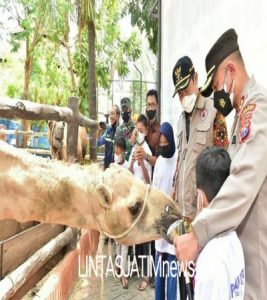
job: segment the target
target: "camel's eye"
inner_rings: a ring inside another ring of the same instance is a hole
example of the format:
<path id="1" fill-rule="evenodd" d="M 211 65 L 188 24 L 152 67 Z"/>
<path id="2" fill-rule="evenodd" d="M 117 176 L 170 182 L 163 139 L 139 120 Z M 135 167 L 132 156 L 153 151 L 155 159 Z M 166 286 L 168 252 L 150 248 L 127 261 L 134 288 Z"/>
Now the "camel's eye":
<path id="1" fill-rule="evenodd" d="M 129 210 L 131 214 L 131 215 L 135 216 L 139 213 L 142 206 L 142 202 L 136 202 L 134 206 L 130 207 L 129 206 Z"/>

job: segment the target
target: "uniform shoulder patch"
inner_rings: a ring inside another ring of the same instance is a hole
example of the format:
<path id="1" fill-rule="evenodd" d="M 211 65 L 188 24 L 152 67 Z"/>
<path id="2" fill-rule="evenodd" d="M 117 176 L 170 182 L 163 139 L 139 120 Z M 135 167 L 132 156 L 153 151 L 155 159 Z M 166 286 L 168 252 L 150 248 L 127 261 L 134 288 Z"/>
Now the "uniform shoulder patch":
<path id="1" fill-rule="evenodd" d="M 243 108 L 240 114 L 240 123 L 239 140 L 239 144 L 241 144 L 245 142 L 248 138 L 251 132 L 251 124 L 252 114 L 256 107 L 256 105 L 255 103 L 251 103 L 249 104 Z"/>

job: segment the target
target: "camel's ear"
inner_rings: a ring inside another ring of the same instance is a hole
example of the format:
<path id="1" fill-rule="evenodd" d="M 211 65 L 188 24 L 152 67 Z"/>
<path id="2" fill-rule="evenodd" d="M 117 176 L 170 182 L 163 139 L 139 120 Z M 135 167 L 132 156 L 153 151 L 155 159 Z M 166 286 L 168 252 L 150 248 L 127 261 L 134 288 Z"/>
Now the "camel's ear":
<path id="1" fill-rule="evenodd" d="M 111 205 L 112 199 L 112 194 L 110 189 L 107 185 L 103 184 L 100 184 L 96 189 L 100 197 L 99 198 L 100 203 L 103 207 L 107 208 Z"/>
<path id="2" fill-rule="evenodd" d="M 54 122 L 50 120 L 48 121 L 47 122 L 48 126 L 51 131 L 52 129 L 53 123 Z"/>

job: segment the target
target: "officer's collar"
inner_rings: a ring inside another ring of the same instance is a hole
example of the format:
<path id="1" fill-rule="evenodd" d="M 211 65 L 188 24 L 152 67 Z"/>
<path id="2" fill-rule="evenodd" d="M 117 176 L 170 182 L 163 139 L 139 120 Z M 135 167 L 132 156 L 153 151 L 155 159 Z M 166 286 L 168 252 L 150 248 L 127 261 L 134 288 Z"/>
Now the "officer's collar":
<path id="1" fill-rule="evenodd" d="M 247 101 L 248 92 L 256 83 L 254 76 L 253 74 L 246 84 L 244 89 L 242 93 L 242 97 L 241 98 L 242 100 L 240 104 L 239 111 L 243 108 Z"/>
<path id="2" fill-rule="evenodd" d="M 199 93 L 198 93 L 195 107 L 198 109 L 200 109 L 200 110 L 204 108 L 205 104 L 205 98 Z"/>

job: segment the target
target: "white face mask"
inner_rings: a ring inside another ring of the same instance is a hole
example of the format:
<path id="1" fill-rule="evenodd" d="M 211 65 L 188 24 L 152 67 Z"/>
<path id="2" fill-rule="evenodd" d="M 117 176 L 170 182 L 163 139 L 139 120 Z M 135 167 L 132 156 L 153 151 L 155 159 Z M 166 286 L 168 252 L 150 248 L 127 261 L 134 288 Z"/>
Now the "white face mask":
<path id="1" fill-rule="evenodd" d="M 197 213 L 200 213 L 203 208 L 204 203 L 204 199 L 202 191 L 198 190 L 197 203 Z"/>
<path id="2" fill-rule="evenodd" d="M 123 159 L 123 157 L 121 153 L 120 155 L 114 154 L 114 155 L 114 162 L 119 164 Z"/>
<path id="3" fill-rule="evenodd" d="M 185 112 L 190 113 L 192 112 L 195 105 L 196 100 L 197 98 L 197 96 L 194 92 L 193 94 L 186 96 L 182 99 L 181 104 Z"/>
<path id="4" fill-rule="evenodd" d="M 145 135 L 143 133 L 139 132 L 138 131 L 137 138 L 137 142 L 139 145 L 143 143 L 145 139 Z"/>

